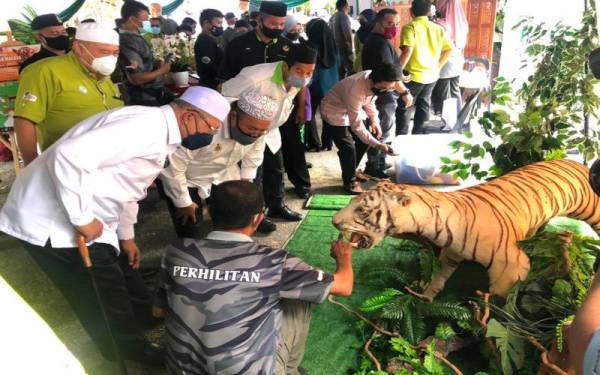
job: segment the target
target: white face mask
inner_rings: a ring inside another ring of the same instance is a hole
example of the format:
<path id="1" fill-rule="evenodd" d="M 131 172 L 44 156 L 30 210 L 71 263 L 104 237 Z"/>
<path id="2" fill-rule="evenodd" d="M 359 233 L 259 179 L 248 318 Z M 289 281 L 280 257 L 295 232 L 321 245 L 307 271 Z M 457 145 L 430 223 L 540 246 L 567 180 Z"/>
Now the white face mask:
<path id="1" fill-rule="evenodd" d="M 103 76 L 110 76 L 114 71 L 116 67 L 117 62 L 118 58 L 113 55 L 111 55 L 100 57 L 94 57 L 88 49 L 83 45 L 82 45 L 88 54 L 93 57 L 92 63 L 91 64 L 91 68 L 97 73 Z"/>

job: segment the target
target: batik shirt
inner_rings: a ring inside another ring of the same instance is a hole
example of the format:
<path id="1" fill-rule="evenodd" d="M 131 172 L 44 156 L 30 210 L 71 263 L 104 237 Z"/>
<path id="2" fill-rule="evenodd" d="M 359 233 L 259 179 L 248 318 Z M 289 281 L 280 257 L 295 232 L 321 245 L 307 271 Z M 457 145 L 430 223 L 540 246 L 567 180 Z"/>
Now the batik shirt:
<path id="1" fill-rule="evenodd" d="M 314 268 L 284 250 L 278 250 L 255 243 L 250 237 L 237 233 L 215 231 L 210 233 L 204 241 L 186 239 L 167 249 L 161 265 L 161 276 L 154 305 L 167 309 L 166 323 L 167 337 L 167 367 L 170 374 L 256 374 L 269 375 L 273 373 L 282 318 L 281 299 L 297 299 L 321 304 L 329 293 L 334 276 Z"/>

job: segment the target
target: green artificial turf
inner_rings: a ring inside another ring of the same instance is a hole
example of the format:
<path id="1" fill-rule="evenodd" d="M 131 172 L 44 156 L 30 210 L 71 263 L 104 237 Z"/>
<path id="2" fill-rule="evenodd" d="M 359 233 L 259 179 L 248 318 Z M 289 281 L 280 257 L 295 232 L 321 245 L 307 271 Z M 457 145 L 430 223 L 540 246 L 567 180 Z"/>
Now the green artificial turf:
<path id="1" fill-rule="evenodd" d="M 336 306 L 326 301 L 322 304 L 314 306 L 309 336 L 303 365 L 311 375 L 340 374 L 346 374 L 350 368 L 357 368 L 357 354 L 367 338 L 360 337 L 360 330 L 356 328 L 357 319 Z M 329 272 L 335 272 L 335 262 L 330 256 L 330 243 L 337 238 L 338 232 L 331 224 L 331 218 L 336 211 L 330 210 L 310 210 L 306 217 L 286 246 L 287 250 L 300 257 L 308 263 Z M 367 262 L 380 258 L 384 258 L 401 248 L 402 240 L 388 238 L 372 250 L 364 251 L 356 251 L 353 258 L 353 267 L 356 272 Z M 335 298 L 340 302 L 355 307 L 359 306 L 364 299 L 377 293 L 378 289 L 356 282 L 352 296 L 347 298 Z"/>
<path id="2" fill-rule="evenodd" d="M 353 197 L 350 195 L 335 195 L 317 194 L 308 199 L 306 204 L 306 208 L 313 210 L 338 210 L 346 206 Z"/>

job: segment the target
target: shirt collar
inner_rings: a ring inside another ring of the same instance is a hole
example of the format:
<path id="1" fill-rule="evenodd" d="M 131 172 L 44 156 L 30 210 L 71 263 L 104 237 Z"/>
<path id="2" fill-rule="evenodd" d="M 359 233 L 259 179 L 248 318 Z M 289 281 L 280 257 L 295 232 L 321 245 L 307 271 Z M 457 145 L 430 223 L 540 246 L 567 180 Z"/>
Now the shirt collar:
<path id="1" fill-rule="evenodd" d="M 236 232 L 220 231 L 211 231 L 206 237 L 207 240 L 227 241 L 238 242 L 254 242 L 252 238 L 244 234 Z"/>
<path id="2" fill-rule="evenodd" d="M 272 77 L 271 80 L 275 83 L 279 84 L 284 85 L 283 70 L 282 66 L 284 62 L 279 62 L 276 66 Z"/>
<path id="3" fill-rule="evenodd" d="M 174 111 L 171 105 L 164 105 L 160 107 L 167 122 L 167 129 L 168 133 L 167 136 L 167 140 L 168 144 L 180 144 L 182 140 L 176 116 Z"/>

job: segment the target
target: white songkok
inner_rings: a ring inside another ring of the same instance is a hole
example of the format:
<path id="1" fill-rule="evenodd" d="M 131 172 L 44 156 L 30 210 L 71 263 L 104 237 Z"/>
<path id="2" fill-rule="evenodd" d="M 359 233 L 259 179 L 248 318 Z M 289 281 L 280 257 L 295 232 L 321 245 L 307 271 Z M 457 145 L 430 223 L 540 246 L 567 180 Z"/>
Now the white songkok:
<path id="1" fill-rule="evenodd" d="M 237 104 L 238 108 L 250 116 L 259 120 L 273 120 L 279 109 L 279 105 L 277 100 L 267 95 L 262 94 L 254 90 L 245 90 L 240 96 Z"/>
<path id="2" fill-rule="evenodd" d="M 76 31 L 75 40 L 94 42 L 115 45 L 119 46 L 119 34 L 113 29 L 109 26 L 94 22 L 80 24 Z"/>
<path id="3" fill-rule="evenodd" d="M 181 96 L 180 99 L 200 109 L 223 122 L 227 116 L 231 108 L 229 102 L 218 92 L 210 88 L 199 86 L 192 86 L 185 91 Z"/>

